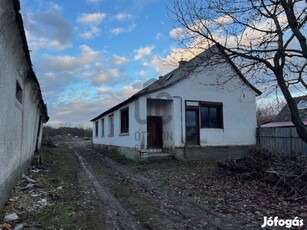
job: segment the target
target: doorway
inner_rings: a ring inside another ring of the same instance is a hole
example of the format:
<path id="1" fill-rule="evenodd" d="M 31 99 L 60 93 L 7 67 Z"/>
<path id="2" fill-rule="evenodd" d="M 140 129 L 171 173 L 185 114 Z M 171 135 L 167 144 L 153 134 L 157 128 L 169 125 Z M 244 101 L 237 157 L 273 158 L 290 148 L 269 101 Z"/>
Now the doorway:
<path id="1" fill-rule="evenodd" d="M 199 145 L 199 123 L 199 110 L 197 109 L 187 109 L 186 112 L 186 145 Z"/>
<path id="2" fill-rule="evenodd" d="M 147 145 L 149 149 L 161 149 L 163 146 L 163 122 L 162 117 L 158 116 L 148 116 L 147 119 Z"/>

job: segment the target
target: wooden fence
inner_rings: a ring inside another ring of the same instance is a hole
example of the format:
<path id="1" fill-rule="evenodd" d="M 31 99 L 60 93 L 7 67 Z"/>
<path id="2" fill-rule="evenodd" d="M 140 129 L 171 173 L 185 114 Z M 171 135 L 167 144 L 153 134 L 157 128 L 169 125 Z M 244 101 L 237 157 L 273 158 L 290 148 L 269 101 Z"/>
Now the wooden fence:
<path id="1" fill-rule="evenodd" d="M 270 128 L 272 127 L 268 128 L 258 128 L 257 131 L 257 144 L 266 148 L 270 150 L 274 150 L 285 153 L 298 152 L 302 153 L 303 155 L 307 157 L 307 144 L 300 139 L 294 127 L 276 127 Z"/>

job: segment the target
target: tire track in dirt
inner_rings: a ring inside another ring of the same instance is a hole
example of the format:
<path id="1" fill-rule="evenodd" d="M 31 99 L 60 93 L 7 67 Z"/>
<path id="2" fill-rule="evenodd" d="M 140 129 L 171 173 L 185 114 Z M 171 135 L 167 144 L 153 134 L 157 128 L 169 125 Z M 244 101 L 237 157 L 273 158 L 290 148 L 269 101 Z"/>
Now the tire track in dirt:
<path id="1" fill-rule="evenodd" d="M 70 145 L 78 159 L 83 170 L 88 180 L 94 189 L 89 190 L 95 198 L 99 197 L 98 201 L 102 202 L 102 204 L 98 206 L 104 210 L 96 210 L 101 213 L 103 217 L 102 226 L 97 227 L 100 229 L 129 229 L 127 230 L 134 229 L 142 229 L 138 225 L 136 220 L 126 210 L 110 191 L 106 184 L 103 183 L 103 175 L 99 175 L 100 178 L 98 181 L 97 177 L 98 175 L 94 175 L 92 168 L 88 163 L 82 156 L 77 148 Z"/>
<path id="2" fill-rule="evenodd" d="M 103 167 L 109 168 L 109 170 L 123 181 L 122 187 L 128 191 L 129 186 L 137 195 L 135 195 L 139 201 L 137 201 L 132 196 L 128 198 L 130 202 L 127 201 L 127 197 L 121 200 L 123 206 L 138 215 L 143 215 L 146 217 L 138 216 L 141 219 L 143 219 L 151 214 L 154 221 L 148 221 L 146 225 L 142 225 L 146 229 L 243 229 L 235 221 L 215 213 L 205 206 L 197 203 L 188 197 L 179 194 L 173 190 L 167 187 L 157 180 L 152 178 L 143 171 L 139 172 L 132 171 L 129 167 L 119 164 L 102 154 L 90 148 L 86 148 L 82 152 L 86 154 L 90 164 L 95 164 L 99 161 L 102 162 Z M 132 210 L 132 204 L 139 203 L 143 200 L 143 203 L 149 202 L 152 204 L 143 207 L 139 204 L 135 206 L 143 208 L 142 213 L 137 210 Z M 144 210 L 146 208 L 149 210 Z"/>

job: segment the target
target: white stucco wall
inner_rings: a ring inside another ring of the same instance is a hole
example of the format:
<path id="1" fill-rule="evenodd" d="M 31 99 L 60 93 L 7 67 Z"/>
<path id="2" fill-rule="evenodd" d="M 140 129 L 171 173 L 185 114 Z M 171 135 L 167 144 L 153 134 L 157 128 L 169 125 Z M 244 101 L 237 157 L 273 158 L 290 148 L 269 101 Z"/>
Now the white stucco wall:
<path id="1" fill-rule="evenodd" d="M 99 122 L 98 136 L 95 135 L 95 122 L 93 122 L 93 144 L 100 144 L 121 146 L 137 148 L 140 148 L 140 146 L 144 141 L 146 135 L 144 127 L 146 128 L 145 124 L 146 120 L 142 115 L 143 112 L 138 110 L 139 107 L 143 111 L 146 106 L 146 100 L 140 100 L 132 102 L 107 115 L 97 121 Z M 129 132 L 125 134 L 121 134 L 120 129 L 120 110 L 129 107 Z M 112 136 L 109 135 L 109 116 L 113 113 L 114 125 L 114 135 Z M 104 137 L 102 137 L 102 133 L 101 122 L 102 119 L 104 119 L 104 131 L 105 129 Z M 142 101 L 139 103 L 143 103 L 143 105 L 138 106 L 139 101 Z"/>
<path id="2" fill-rule="evenodd" d="M 30 68 L 26 58 L 20 34 L 20 30 L 16 21 L 16 15 L 13 6 L 13 1 L 8 0 L 0 1 L 0 28 L 1 32 L 0 37 L 0 62 L 1 66 L 0 71 L 0 103 L 1 107 L 0 112 L 0 199 L 0 210 L 4 201 L 7 196 L 11 186 L 34 154 L 36 143 L 38 130 L 39 118 L 42 113 L 39 103 L 38 92 L 39 89 L 36 83 L 27 74 Z M 22 104 L 16 98 L 16 81 L 18 81 L 22 89 Z"/>
<path id="3" fill-rule="evenodd" d="M 223 107 L 223 129 L 203 128 L 200 129 L 200 146 L 252 145 L 256 143 L 256 106 L 255 99 L 257 93 L 243 82 L 243 81 L 229 63 L 223 61 L 222 63 L 204 68 L 199 69 L 194 72 L 189 71 L 189 76 L 173 85 L 162 90 L 150 93 L 137 99 L 138 100 L 128 104 L 129 108 L 130 124 L 129 136 L 120 136 L 119 133 L 120 126 L 119 110 L 114 111 L 115 131 L 114 137 L 94 138 L 93 143 L 131 147 L 140 146 L 140 141 L 135 138 L 135 133 L 147 134 L 146 121 L 140 123 L 133 117 L 136 113 L 143 121 L 147 116 L 156 115 L 163 117 L 163 132 L 165 135 L 163 139 L 163 144 L 165 148 L 181 147 L 185 145 L 185 104 L 186 100 L 208 102 L 215 102 L 222 103 Z M 147 103 L 148 98 L 160 100 L 160 103 Z M 107 131 L 108 121 L 105 117 L 105 126 Z M 144 142 L 146 147 L 146 136 L 143 135 Z"/>
<path id="4" fill-rule="evenodd" d="M 218 65 L 209 67 L 200 71 L 197 71 L 189 77 L 164 90 L 172 96 L 181 96 L 183 105 L 182 106 L 183 110 L 181 114 L 179 105 L 177 105 L 173 115 L 177 118 L 174 121 L 174 130 L 178 131 L 181 127 L 181 121 L 179 117 L 182 113 L 184 123 L 185 119 L 185 100 L 191 100 L 209 102 L 218 102 L 223 104 L 223 121 L 224 125 L 223 129 L 201 128 L 200 131 L 200 145 L 203 146 L 240 145 L 252 145 L 256 143 L 256 105 L 255 100 L 256 92 L 246 85 L 243 82 L 228 63 L 221 63 Z M 175 135 L 176 141 L 175 139 L 176 146 L 183 146 L 180 142 L 179 135 Z M 185 141 L 185 124 L 183 124 L 183 135 Z"/>

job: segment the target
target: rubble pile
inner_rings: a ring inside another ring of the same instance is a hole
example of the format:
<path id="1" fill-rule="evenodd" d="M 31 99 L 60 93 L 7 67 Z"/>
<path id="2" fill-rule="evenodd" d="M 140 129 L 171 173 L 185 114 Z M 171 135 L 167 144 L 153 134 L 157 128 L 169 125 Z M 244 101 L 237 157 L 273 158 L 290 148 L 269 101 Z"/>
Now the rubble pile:
<path id="1" fill-rule="evenodd" d="M 10 205 L 11 204 L 13 208 L 8 209 L 4 216 L 3 220 L 0 220 L 0 230 L 21 230 L 28 226 L 23 221 L 23 215 L 25 212 L 34 211 L 43 207 L 47 205 L 46 193 L 40 187 L 37 181 L 22 173 L 22 177 L 21 179 L 14 188 L 13 192 L 6 205 Z M 33 168 L 29 170 L 28 174 L 33 175 L 41 171 L 40 169 Z"/>
<path id="2" fill-rule="evenodd" d="M 257 147 L 250 150 L 246 156 L 238 159 L 230 159 L 223 162 L 218 162 L 218 167 L 224 172 L 234 175 L 235 178 L 243 182 L 247 180 L 257 180 L 260 185 L 268 186 L 267 185 L 273 186 L 278 190 L 279 194 L 290 199 L 297 200 L 307 198 L 307 170 L 306 159 L 300 154 L 285 154 L 277 152 L 271 152 L 265 149 Z"/>

